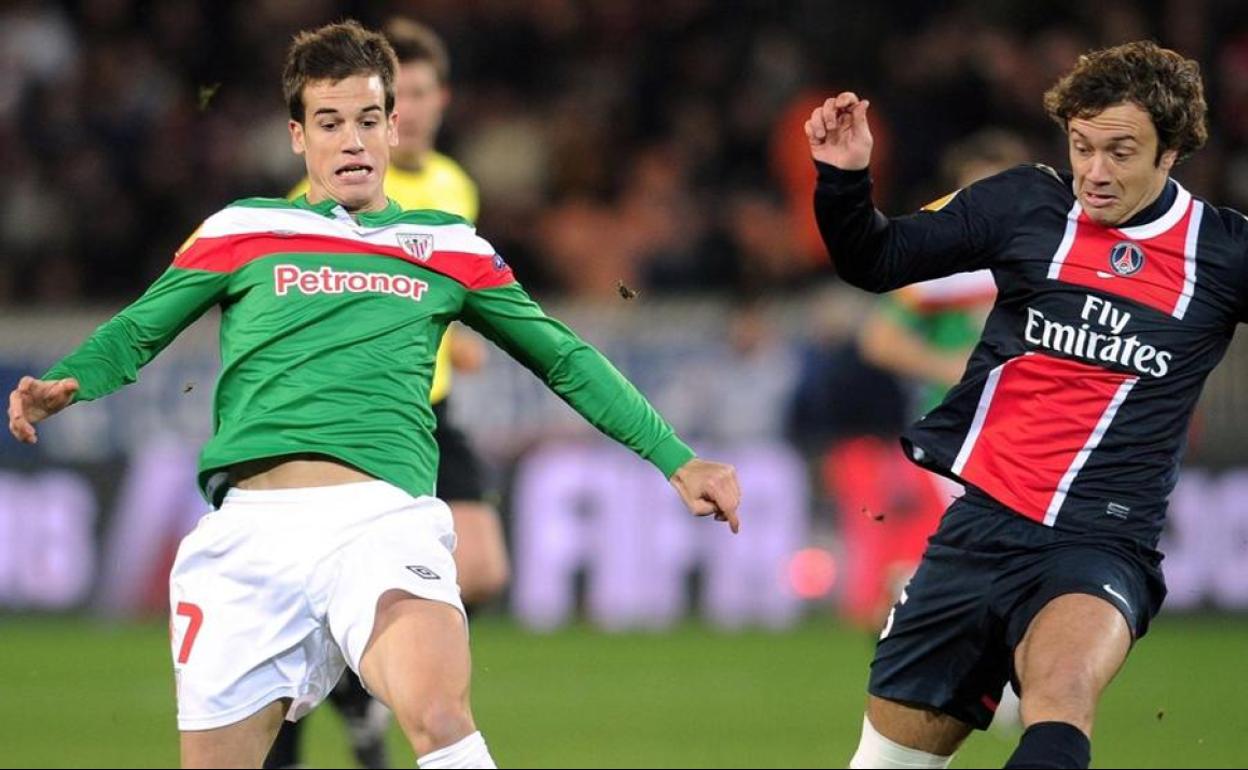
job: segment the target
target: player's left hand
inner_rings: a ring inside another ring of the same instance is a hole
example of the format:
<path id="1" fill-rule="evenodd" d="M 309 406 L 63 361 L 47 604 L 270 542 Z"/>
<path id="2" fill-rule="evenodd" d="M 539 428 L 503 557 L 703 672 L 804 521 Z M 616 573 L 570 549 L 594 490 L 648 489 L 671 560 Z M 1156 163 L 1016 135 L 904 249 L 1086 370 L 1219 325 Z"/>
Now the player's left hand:
<path id="1" fill-rule="evenodd" d="M 37 433 L 34 425 L 68 406 L 72 401 L 79 388 L 78 380 L 71 378 L 49 381 L 40 380 L 26 375 L 10 394 L 8 413 L 10 433 L 18 440 L 24 443 L 33 444 L 37 443 Z"/>
<path id="2" fill-rule="evenodd" d="M 687 508 L 697 517 L 713 515 L 716 520 L 727 522 L 732 532 L 737 533 L 740 527 L 737 512 L 741 495 L 734 467 L 730 465 L 695 458 L 684 465 L 671 477 L 670 482 L 680 495 Z"/>

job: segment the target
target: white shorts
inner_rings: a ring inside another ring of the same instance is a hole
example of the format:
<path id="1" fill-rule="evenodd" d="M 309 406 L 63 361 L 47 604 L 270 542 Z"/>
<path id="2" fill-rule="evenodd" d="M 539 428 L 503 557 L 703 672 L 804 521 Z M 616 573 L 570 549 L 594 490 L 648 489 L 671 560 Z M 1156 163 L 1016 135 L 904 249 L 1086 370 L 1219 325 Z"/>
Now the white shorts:
<path id="1" fill-rule="evenodd" d="M 196 528 L 182 540 L 170 577 L 171 631 L 180 731 L 205 730 L 236 723 L 282 697 L 293 700 L 286 718 L 297 720 L 324 699 L 349 664 L 356 672 L 372 631 L 377 600 L 386 590 L 397 589 L 463 610 L 452 552 L 456 541 L 449 506 L 434 497 L 416 498 L 385 482 L 373 481 L 324 487 L 260 491 L 231 489 L 221 508 L 202 517 Z"/>

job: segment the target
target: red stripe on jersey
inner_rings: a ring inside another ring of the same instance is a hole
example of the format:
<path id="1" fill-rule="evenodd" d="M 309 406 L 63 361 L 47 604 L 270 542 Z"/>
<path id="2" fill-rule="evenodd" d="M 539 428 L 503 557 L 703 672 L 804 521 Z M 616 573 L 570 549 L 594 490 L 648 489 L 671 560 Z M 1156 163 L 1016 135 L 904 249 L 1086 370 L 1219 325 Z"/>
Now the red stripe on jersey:
<path id="1" fill-rule="evenodd" d="M 1133 239 L 1120 230 L 1104 227 L 1092 221 L 1084 211 L 1079 213 L 1073 240 L 1067 253 L 1054 256 L 1061 262 L 1057 278 L 1062 281 L 1125 297 L 1170 315 L 1182 316 L 1180 301 L 1188 281 L 1194 281 L 1194 275 L 1189 275 L 1187 248 L 1195 248 L 1194 240 L 1189 244 L 1189 228 L 1199 226 L 1199 217 L 1192 217 L 1196 201 L 1190 201 L 1185 212 L 1172 227 L 1153 237 Z M 1129 254 L 1123 256 L 1116 271 L 1111 255 L 1117 245 L 1130 244 L 1142 251 L 1143 257 L 1138 268 L 1132 269 L 1132 260 Z M 1189 284 L 1186 288 L 1188 295 L 1193 289 Z"/>
<path id="2" fill-rule="evenodd" d="M 340 237 L 300 234 L 285 236 L 273 233 L 251 233 L 237 236 L 199 237 L 176 255 L 173 267 L 230 273 L 257 259 L 275 255 L 312 253 L 373 255 L 400 259 L 417 266 L 449 277 L 472 290 L 492 288 L 507 285 L 516 281 L 512 272 L 497 256 L 435 249 L 428 260 L 420 260 L 398 247 L 382 246 Z"/>
<path id="3" fill-rule="evenodd" d="M 1126 391 L 1139 378 L 1076 361 L 1039 354 L 1030 354 L 1012 359 L 994 370 L 982 396 L 972 427 L 952 468 L 960 477 L 1026 517 L 1050 524 L 1061 504 L 1075 476 L 1104 433 Z"/>

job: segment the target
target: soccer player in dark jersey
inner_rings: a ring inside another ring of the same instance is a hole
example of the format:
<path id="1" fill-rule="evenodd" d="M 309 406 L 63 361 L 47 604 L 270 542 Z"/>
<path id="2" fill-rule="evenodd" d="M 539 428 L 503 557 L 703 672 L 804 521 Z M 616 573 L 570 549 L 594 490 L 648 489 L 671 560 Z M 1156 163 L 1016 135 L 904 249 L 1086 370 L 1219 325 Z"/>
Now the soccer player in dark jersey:
<path id="1" fill-rule="evenodd" d="M 1205 378 L 1224 354 L 1236 325 L 1248 316 L 1248 223 L 1239 213 L 1196 199 L 1170 176 L 1171 169 L 1206 141 L 1206 107 L 1197 63 L 1150 43 L 1138 42 L 1089 53 L 1045 95 L 1045 107 L 1068 137 L 1071 174 L 1038 165 L 1021 165 L 957 191 L 939 210 L 890 219 L 871 205 L 869 102 L 843 92 L 814 111 L 805 129 L 818 171 L 815 205 L 820 230 L 840 276 L 855 286 L 879 293 L 946 274 L 991 269 L 999 293 L 964 375 L 942 403 L 903 435 L 903 449 L 913 461 L 962 482 L 969 491 L 951 505 L 881 634 L 870 673 L 867 712 L 853 767 L 944 767 L 972 729 L 986 727 L 1007 679 L 1018 685 L 1025 732 L 1006 767 L 1088 767 L 1096 704 L 1165 597 L 1158 542 L 1183 448 L 1185 432 Z"/>
<path id="2" fill-rule="evenodd" d="M 530 300 L 501 256 L 461 217 L 436 211 L 406 211 L 382 192 L 390 150 L 397 142 L 394 87 L 397 59 L 383 36 L 350 21 L 299 34 L 289 50 L 283 78 L 293 150 L 305 156 L 311 191 L 295 200 L 256 198 L 237 201 L 206 220 L 149 290 L 39 379 L 24 377 L 9 398 L 9 430 L 23 443 L 37 441 L 35 424 L 77 401 L 102 397 L 127 383 L 185 327 L 214 305 L 221 307 L 222 368 L 214 399 L 214 435 L 201 453 L 199 483 L 215 506 L 182 541 L 170 577 L 171 633 L 183 767 L 260 767 L 283 718 L 298 719 L 323 699 L 348 664 L 392 711 L 423 767 L 495 767 L 469 706 L 470 661 L 466 620 L 456 583 L 451 512 L 432 495 L 437 462 L 429 394 L 436 349 L 448 322 L 461 317 L 528 367 L 588 420 L 663 471 L 693 514 L 724 520 L 736 532 L 739 489 L 732 467 L 698 459 L 636 389 L 597 352 Z"/>

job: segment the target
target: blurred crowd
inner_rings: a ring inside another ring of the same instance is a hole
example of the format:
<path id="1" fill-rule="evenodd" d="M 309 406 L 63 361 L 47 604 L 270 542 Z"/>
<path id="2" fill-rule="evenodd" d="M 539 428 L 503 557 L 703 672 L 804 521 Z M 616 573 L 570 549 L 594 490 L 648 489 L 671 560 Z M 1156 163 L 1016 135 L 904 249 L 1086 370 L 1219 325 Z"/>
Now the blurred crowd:
<path id="1" fill-rule="evenodd" d="M 421 19 L 442 34 L 451 50 L 453 101 L 438 147 L 461 162 L 482 188 L 481 231 L 507 258 L 530 289 L 542 297 L 606 297 L 620 284 L 657 294 L 716 291 L 744 298 L 779 293 L 828 275 L 808 205 L 813 175 L 800 124 L 824 95 L 851 88 L 872 98 L 879 202 L 889 212 L 911 210 L 948 190 L 941 173 L 946 147 L 989 125 L 1012 132 L 1035 159 L 1065 166 L 1063 141 L 1041 108 L 1041 93 L 1086 49 L 1149 37 L 1201 61 L 1213 123 L 1211 145 L 1179 170 L 1188 187 L 1220 204 L 1248 210 L 1248 5 L 1223 0 L 1033 4 L 1020 0 L 964 2 L 713 0 L 429 0 L 402 2 L 163 0 L 79 0 L 71 2 L 7 2 L 0 9 L 0 188 L 0 306 L 126 300 L 152 280 L 199 221 L 235 197 L 284 194 L 301 174 L 302 160 L 290 153 L 279 83 L 283 54 L 294 31 L 349 16 L 376 27 L 394 13 Z"/>

